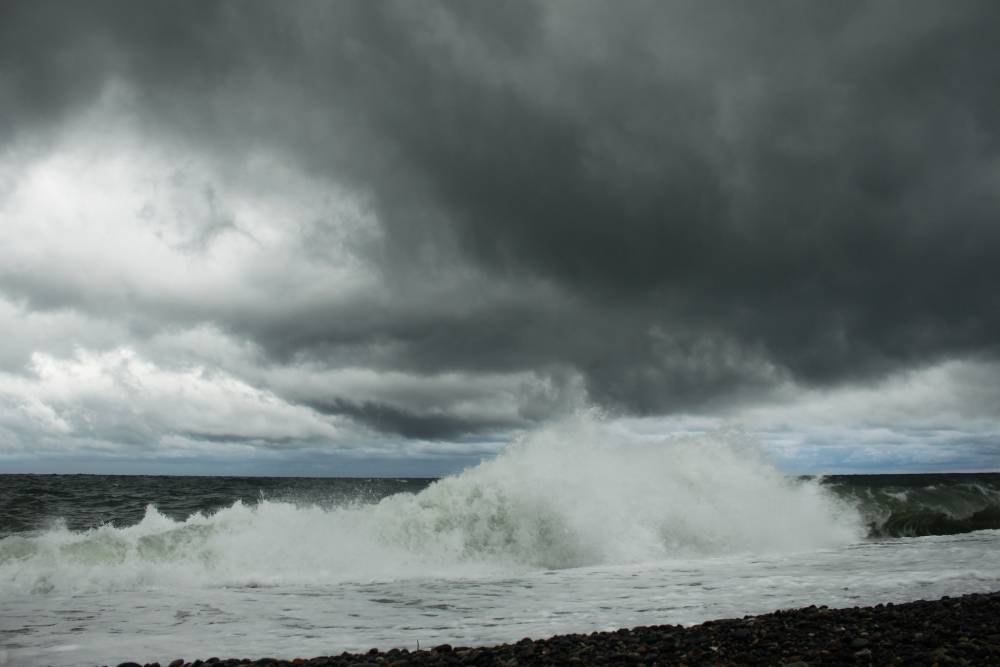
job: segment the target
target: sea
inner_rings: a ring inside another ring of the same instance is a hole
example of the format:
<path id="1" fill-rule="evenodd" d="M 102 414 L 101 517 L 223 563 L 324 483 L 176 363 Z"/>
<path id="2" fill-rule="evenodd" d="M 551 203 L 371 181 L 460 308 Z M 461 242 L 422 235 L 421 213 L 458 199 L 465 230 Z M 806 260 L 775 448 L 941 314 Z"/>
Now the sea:
<path id="1" fill-rule="evenodd" d="M 113 476 L 89 475 L 0 475 L 0 665 L 97 665 L 219 657 L 309 657 L 379 649 L 493 644 L 565 633 L 585 633 L 639 625 L 686 624 L 810 605 L 848 607 L 1000 590 L 1000 473 L 892 475 L 799 476 L 783 473 L 753 439 L 730 433 L 665 438 L 628 438 L 607 428 L 553 429 L 512 442 L 498 457 L 441 479 Z"/>

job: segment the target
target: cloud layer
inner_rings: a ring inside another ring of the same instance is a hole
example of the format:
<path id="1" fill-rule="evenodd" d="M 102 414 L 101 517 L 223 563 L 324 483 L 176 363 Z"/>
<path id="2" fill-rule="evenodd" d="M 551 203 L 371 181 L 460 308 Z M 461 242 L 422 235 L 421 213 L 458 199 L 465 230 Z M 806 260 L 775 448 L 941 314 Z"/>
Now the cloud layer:
<path id="1" fill-rule="evenodd" d="M 1000 149 L 997 142 L 1000 11 L 991 3 L 792 3 L 753 8 L 734 2 L 357 3 L 269 3 L 6 3 L 0 13 L 0 162 L 0 319 L 10 333 L 0 347 L 3 451 L 12 459 L 105 446 L 123 456 L 178 451 L 178 442 L 385 457 L 435 454 L 454 462 L 487 453 L 512 434 L 593 404 L 614 416 L 744 422 L 780 446 L 778 424 L 794 424 L 796 450 L 818 468 L 826 463 L 810 446 L 876 448 L 855 467 L 931 465 L 946 451 L 950 466 L 997 467 L 995 382 L 968 369 L 997 367 L 1000 281 Z M 911 411 L 866 398 L 867 414 L 848 399 L 912 377 L 935 379 Z M 890 445 L 928 414 L 939 415 L 954 437 L 936 436 L 901 456 Z M 883 422 L 884 435 L 858 443 L 869 423 Z M 968 397 L 973 416 L 954 408 L 956 396 Z M 127 386 L 143 386 L 150 402 L 134 399 Z M 839 423 L 838 431 L 815 432 L 826 420 Z"/>

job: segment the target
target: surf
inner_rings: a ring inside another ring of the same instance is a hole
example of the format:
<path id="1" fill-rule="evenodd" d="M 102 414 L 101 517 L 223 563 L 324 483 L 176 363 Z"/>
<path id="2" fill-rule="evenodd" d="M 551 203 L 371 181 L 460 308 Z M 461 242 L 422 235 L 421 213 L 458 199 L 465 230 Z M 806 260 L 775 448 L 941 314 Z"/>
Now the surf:
<path id="1" fill-rule="evenodd" d="M 342 501 L 335 505 L 262 499 L 255 504 L 236 502 L 211 514 L 195 513 L 182 520 L 171 519 L 150 505 L 141 521 L 121 528 L 109 524 L 77 532 L 57 523 L 43 530 L 13 535 L 0 540 L 0 588 L 20 592 L 128 590 L 163 587 L 303 585 L 438 576 L 492 576 L 498 573 L 654 562 L 671 559 L 747 553 L 774 553 L 821 549 L 855 542 L 865 538 L 864 520 L 858 510 L 816 480 L 790 478 L 777 469 L 752 439 L 738 432 L 654 440 L 642 438 L 586 415 L 532 433 L 510 444 L 501 455 L 458 474 L 438 480 L 418 493 L 399 493 L 376 502 Z"/>

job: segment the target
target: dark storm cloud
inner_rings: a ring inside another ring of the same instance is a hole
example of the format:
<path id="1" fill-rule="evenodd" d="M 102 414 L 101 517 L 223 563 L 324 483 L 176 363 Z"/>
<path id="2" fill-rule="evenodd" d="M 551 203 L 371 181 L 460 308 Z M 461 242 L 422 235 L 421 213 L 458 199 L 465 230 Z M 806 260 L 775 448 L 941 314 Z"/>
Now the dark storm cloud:
<path id="1" fill-rule="evenodd" d="M 454 440 L 477 431 L 483 431 L 509 426 L 509 424 L 487 423 L 478 423 L 441 413 L 422 414 L 383 403 L 372 401 L 355 402 L 345 399 L 336 399 L 329 401 L 311 403 L 311 407 L 324 414 L 350 417 L 379 431 L 400 435 L 407 438 L 434 440 Z"/>
<path id="2" fill-rule="evenodd" d="M 220 326 L 253 339 L 276 358 L 353 358 L 357 364 L 419 372 L 576 369 L 592 400 L 630 412 L 654 414 L 765 388 L 784 378 L 819 384 L 870 378 L 901 367 L 998 350 L 1000 276 L 999 204 L 1000 10 L 994 3 L 747 3 L 366 2 L 330 3 L 4 3 L 0 20 L 0 112 L 12 120 L 0 136 L 52 126 L 92 102 L 111 80 L 131 85 L 151 135 L 235 159 L 261 145 L 310 172 L 369 193 L 386 237 L 376 257 L 390 287 L 440 279 L 451 266 L 474 267 L 479 281 L 451 291 L 445 305 L 430 291 L 334 311 L 217 314 Z M 410 437 L 447 437 L 479 427 L 447 415 L 426 416 L 382 404 L 330 398 L 332 410 Z M 483 299 L 476 289 L 482 283 L 509 284 L 512 297 Z"/>

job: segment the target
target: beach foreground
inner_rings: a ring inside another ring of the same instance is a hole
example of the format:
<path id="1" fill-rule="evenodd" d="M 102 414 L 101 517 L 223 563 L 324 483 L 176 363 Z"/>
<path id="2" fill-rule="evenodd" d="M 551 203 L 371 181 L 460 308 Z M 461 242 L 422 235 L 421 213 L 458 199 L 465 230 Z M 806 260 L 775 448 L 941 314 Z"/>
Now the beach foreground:
<path id="1" fill-rule="evenodd" d="M 288 659 L 211 658 L 191 661 L 175 660 L 169 667 L 199 667 L 204 664 L 280 666 L 291 665 L 537 665 L 560 664 L 644 665 L 782 665 L 791 666 L 856 664 L 867 665 L 979 665 L 1000 664 L 1000 592 L 933 600 L 840 609 L 813 606 L 736 619 L 710 621 L 690 627 L 662 625 L 587 634 L 561 635 L 539 640 L 524 639 L 516 643 L 485 647 L 455 647 L 443 645 L 423 650 L 394 649 L 387 651 Z"/>

